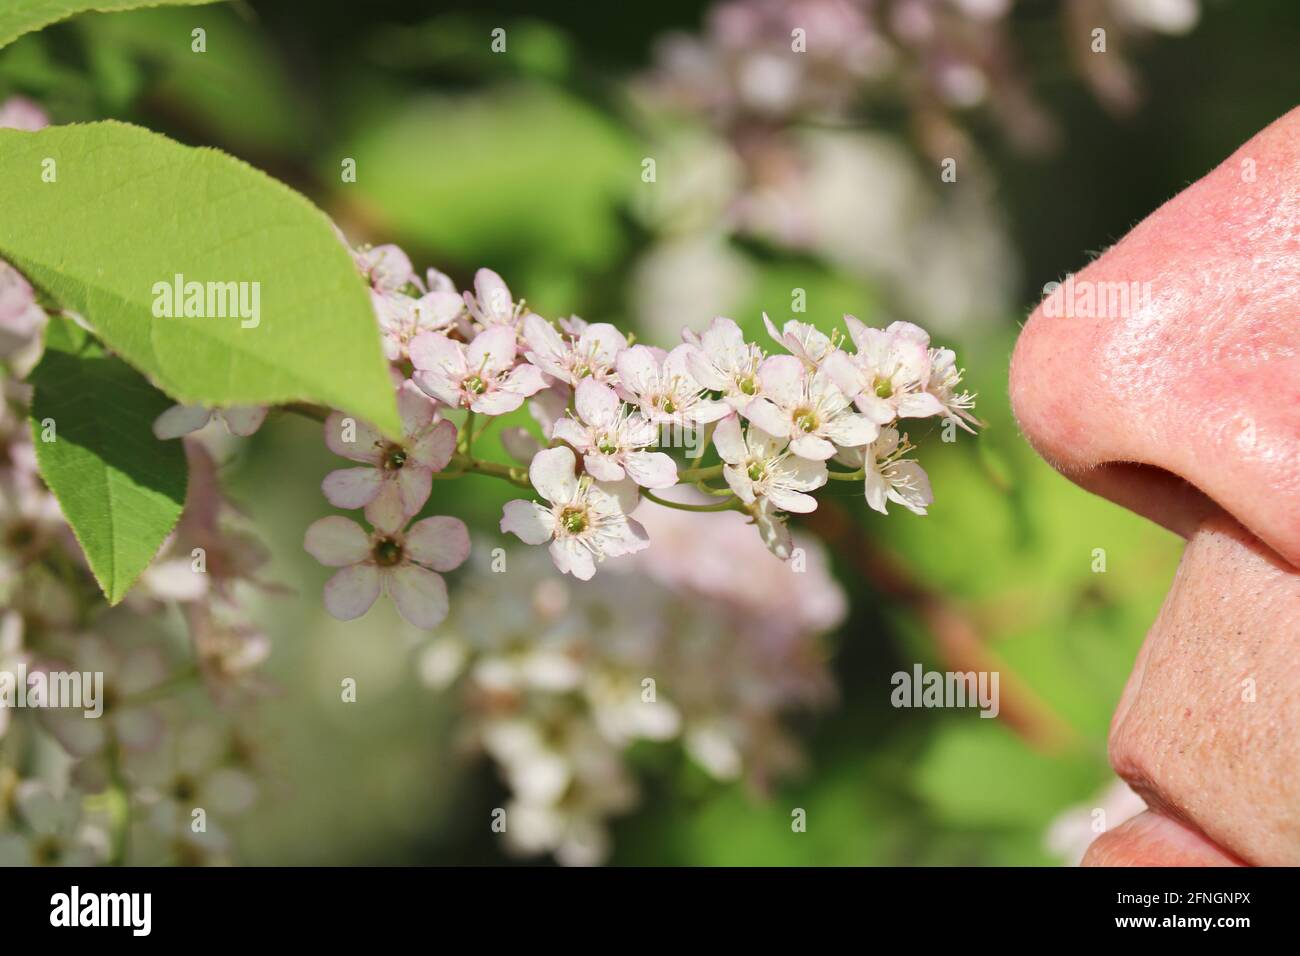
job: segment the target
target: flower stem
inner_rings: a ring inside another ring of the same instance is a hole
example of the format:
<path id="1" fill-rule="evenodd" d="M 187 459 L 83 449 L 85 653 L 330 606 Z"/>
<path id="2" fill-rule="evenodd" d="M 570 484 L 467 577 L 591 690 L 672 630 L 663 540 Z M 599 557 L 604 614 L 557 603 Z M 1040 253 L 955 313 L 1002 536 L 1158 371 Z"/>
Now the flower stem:
<path id="1" fill-rule="evenodd" d="M 865 467 L 851 472 L 840 472 L 828 470 L 827 472 L 828 478 L 832 480 L 849 481 L 860 481 L 865 479 L 866 475 Z"/>
<path id="2" fill-rule="evenodd" d="M 744 510 L 739 507 L 739 500 L 733 495 L 726 500 L 709 504 L 691 504 L 677 502 L 662 498 L 647 489 L 642 489 L 642 495 L 656 504 L 673 509 L 692 512 L 718 512 L 730 510 Z"/>
<path id="3" fill-rule="evenodd" d="M 532 488 L 525 469 L 474 458 L 459 453 L 454 456 L 447 469 L 433 474 L 433 478 L 452 478 L 467 474 L 480 474 L 502 479 L 522 488 Z"/>
<path id="4" fill-rule="evenodd" d="M 710 466 L 678 470 L 678 480 L 683 483 L 705 481 L 721 477 L 723 473 L 723 464 Z"/>

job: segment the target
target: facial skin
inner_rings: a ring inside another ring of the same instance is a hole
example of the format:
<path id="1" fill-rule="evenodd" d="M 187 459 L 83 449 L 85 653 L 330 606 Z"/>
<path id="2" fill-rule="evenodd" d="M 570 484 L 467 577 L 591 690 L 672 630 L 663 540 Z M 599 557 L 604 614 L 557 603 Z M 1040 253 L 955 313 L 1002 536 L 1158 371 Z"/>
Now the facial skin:
<path id="1" fill-rule="evenodd" d="M 1011 397 L 1022 431 L 1038 452 L 1071 480 L 1181 534 L 1188 542 L 1169 594 L 1145 641 L 1112 721 L 1109 744 L 1112 765 L 1146 800 L 1151 810 L 1094 841 L 1084 865 L 1300 865 L 1300 112 L 1298 108 L 1256 135 L 1216 169 L 1164 205 L 1075 277 L 1074 282 L 1150 282 L 1150 297 L 1121 315 L 1059 317 L 1061 301 L 1034 311 L 1017 344 L 1011 367 Z"/>

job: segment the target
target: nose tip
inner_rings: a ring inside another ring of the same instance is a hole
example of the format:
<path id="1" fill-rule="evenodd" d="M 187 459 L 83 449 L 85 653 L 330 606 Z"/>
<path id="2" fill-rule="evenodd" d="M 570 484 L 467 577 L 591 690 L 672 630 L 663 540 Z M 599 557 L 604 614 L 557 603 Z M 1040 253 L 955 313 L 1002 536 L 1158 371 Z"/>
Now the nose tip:
<path id="1" fill-rule="evenodd" d="M 1050 463 L 1081 485 L 1185 534 L 1218 505 L 1294 565 L 1300 565 L 1300 250 L 1300 114 L 1298 109 L 1260 133 L 1211 173 L 1164 205 L 1040 304 L 1028 319 L 1013 353 L 1009 385 L 1012 407 L 1024 436 Z"/>

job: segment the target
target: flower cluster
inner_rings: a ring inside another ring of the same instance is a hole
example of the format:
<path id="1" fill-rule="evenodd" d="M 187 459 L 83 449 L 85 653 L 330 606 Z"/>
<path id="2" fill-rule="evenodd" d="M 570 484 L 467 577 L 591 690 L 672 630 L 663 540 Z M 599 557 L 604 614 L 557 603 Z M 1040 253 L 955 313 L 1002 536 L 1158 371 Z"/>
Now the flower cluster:
<path id="1" fill-rule="evenodd" d="M 510 792 L 502 837 L 508 850 L 524 857 L 548 853 L 566 866 L 602 863 L 612 850 L 608 821 L 639 803 L 638 775 L 628 752 L 637 744 L 679 747 L 706 775 L 721 781 L 743 780 L 760 792 L 800 764 L 800 749 L 781 721 L 787 711 L 829 704 L 834 694 L 821 635 L 841 622 L 847 604 L 815 542 L 799 539 L 808 563 L 794 588 L 790 566 L 771 556 L 737 513 L 701 515 L 656 508 L 644 517 L 657 546 L 616 564 L 595 580 L 579 586 L 553 574 L 545 557 L 526 548 L 506 552 L 508 573 L 493 574 L 486 565 L 458 593 L 457 607 L 419 658 L 422 679 L 434 689 L 458 691 L 463 735 L 493 762 Z"/>
<path id="2" fill-rule="evenodd" d="M 813 492 L 831 480 L 861 482 L 868 505 L 884 514 L 889 500 L 922 515 L 932 500 L 929 482 L 901 428 L 903 420 L 940 417 L 971 431 L 973 396 L 964 390 L 952 350 L 932 347 L 925 331 L 904 321 L 876 330 L 846 315 L 847 336 L 792 319 L 779 329 L 764 315 L 769 338 L 783 351 L 769 354 L 729 318 L 716 317 L 703 333 L 683 332 L 683 342 L 668 351 L 634 342 L 612 325 L 569 317 L 553 324 L 527 307 L 494 271 L 479 269 L 472 290 L 458 295 L 450 279 L 434 269 L 419 277 L 402 249 L 389 245 L 354 250 L 358 270 L 368 281 L 396 392 L 404 433 L 394 440 L 335 411 L 325 419 L 325 440 L 332 452 L 363 465 L 332 472 L 322 490 L 336 508 L 363 509 L 371 532 L 340 515 L 320 519 L 307 530 L 306 549 L 325 565 L 341 568 L 325 586 L 328 612 L 345 621 L 365 613 L 381 593 L 392 595 L 402 616 L 417 627 L 435 628 L 448 614 L 447 589 L 439 573 L 458 567 L 469 555 L 468 529 L 455 517 L 419 517 L 435 480 L 469 473 L 494 475 L 533 493 L 506 503 L 499 527 L 529 545 L 546 545 L 558 570 L 588 581 L 604 561 L 645 550 L 652 541 L 636 512 L 642 501 L 689 511 L 738 511 L 748 516 L 773 554 L 784 559 L 792 554 L 786 515 L 816 510 Z M 527 404 L 541 439 L 514 431 L 506 443 L 526 469 L 475 458 L 472 444 L 495 421 Z M 687 486 L 704 500 L 688 503 L 660 493 Z M 692 448 L 692 456 L 679 462 L 668 451 L 679 446 Z M 710 438 L 719 461 L 703 464 Z"/>

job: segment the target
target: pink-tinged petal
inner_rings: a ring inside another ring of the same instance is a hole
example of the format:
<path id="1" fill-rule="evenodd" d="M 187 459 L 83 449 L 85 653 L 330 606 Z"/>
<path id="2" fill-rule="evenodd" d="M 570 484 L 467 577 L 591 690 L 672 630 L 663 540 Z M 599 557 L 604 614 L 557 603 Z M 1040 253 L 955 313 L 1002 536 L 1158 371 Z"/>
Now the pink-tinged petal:
<path id="1" fill-rule="evenodd" d="M 514 368 L 500 383 L 498 387 L 504 390 L 511 391 L 526 397 L 531 396 L 546 388 L 548 383 L 541 370 L 532 364 L 524 363 Z"/>
<path id="2" fill-rule="evenodd" d="M 658 381 L 660 364 L 654 353 L 647 346 L 637 345 L 620 352 L 616 361 L 616 366 L 622 385 L 633 394 L 641 396 L 653 389 Z"/>
<path id="3" fill-rule="evenodd" d="M 734 410 L 729 403 L 706 400 L 700 400 L 690 407 L 688 415 L 690 421 L 696 424 L 706 424 L 721 420 L 732 415 Z"/>
<path id="4" fill-rule="evenodd" d="M 827 460 L 833 456 L 835 449 L 831 442 L 813 435 L 800 434 L 790 441 L 790 450 L 798 456 L 814 460 Z"/>
<path id="5" fill-rule="evenodd" d="M 824 486 L 828 480 L 828 474 L 826 466 L 823 462 L 809 460 L 795 456 L 786 459 L 781 466 L 787 482 L 793 488 L 800 491 L 810 491 Z"/>
<path id="6" fill-rule="evenodd" d="M 735 465 L 739 464 L 745 460 L 747 455 L 746 443 L 742 433 L 740 421 L 738 416 L 731 416 L 719 422 L 714 431 L 713 438 L 714 445 L 723 461 Z"/>
<path id="7" fill-rule="evenodd" d="M 153 423 L 153 433 L 159 440 L 171 440 L 193 432 L 207 425 L 211 417 L 211 410 L 198 406 L 191 406 L 178 404 L 163 412 Z"/>
<path id="8" fill-rule="evenodd" d="M 574 538 L 556 539 L 550 546 L 549 550 L 557 569 L 564 573 L 568 573 L 583 581 L 590 580 L 595 574 L 595 561 L 590 551 Z"/>
<path id="9" fill-rule="evenodd" d="M 260 428 L 268 413 L 268 409 L 263 406 L 232 406 L 219 411 L 230 433 L 238 437 L 247 437 L 253 434 Z"/>
<path id="10" fill-rule="evenodd" d="M 605 366 L 610 366 L 616 361 L 617 355 L 628 347 L 626 336 L 610 323 L 592 323 L 583 330 L 578 341 L 578 350 L 585 355 L 591 355 L 596 362 Z"/>
<path id="11" fill-rule="evenodd" d="M 564 418 L 555 422 L 551 432 L 551 441 L 562 441 L 569 444 L 579 451 L 585 451 L 593 446 L 589 430 L 574 419 Z"/>
<path id="12" fill-rule="evenodd" d="M 564 342 L 560 335 L 550 323 L 540 316 L 531 313 L 524 318 L 522 325 L 522 336 L 526 345 L 530 351 L 528 356 L 531 361 L 534 355 L 545 362 L 558 363 L 565 351 Z"/>
<path id="13" fill-rule="evenodd" d="M 436 404 L 428 395 L 411 381 L 406 381 L 397 389 L 397 405 L 402 424 L 404 434 L 411 435 L 419 432 L 433 421 L 435 416 Z"/>
<path id="14" fill-rule="evenodd" d="M 758 376 L 765 394 L 776 404 L 785 408 L 793 407 L 803 398 L 806 369 L 802 362 L 795 356 L 777 355 L 766 358 L 759 367 Z M 769 432 L 773 430 L 764 426 Z"/>
<path id="15" fill-rule="evenodd" d="M 440 575 L 416 565 L 406 564 L 390 571 L 388 588 L 402 617 L 414 626 L 425 629 L 434 629 L 446 618 L 449 608 L 449 604 L 445 582 Z"/>
<path id="16" fill-rule="evenodd" d="M 454 291 L 446 290 L 432 290 L 418 299 L 415 304 L 416 322 L 420 328 L 436 330 L 451 326 L 463 312 L 465 307 L 462 297 Z"/>
<path id="17" fill-rule="evenodd" d="M 810 513 L 816 510 L 817 504 L 816 499 L 811 496 L 795 491 L 782 488 L 771 488 L 767 495 L 773 506 L 783 511 L 798 513 Z"/>
<path id="18" fill-rule="evenodd" d="M 613 499 L 619 511 L 626 515 L 631 513 L 640 502 L 640 490 L 637 484 L 629 479 L 620 481 L 599 483 L 592 486 L 590 493 L 593 497 L 599 494 L 607 495 Z"/>
<path id="19" fill-rule="evenodd" d="M 867 326 L 853 315 L 845 314 L 843 318 L 851 339 L 859 352 L 863 352 L 870 348 Z"/>
<path id="20" fill-rule="evenodd" d="M 822 433 L 825 437 L 836 444 L 846 447 L 854 447 L 868 444 L 876 440 L 880 430 L 878 425 L 867 417 L 848 413 L 837 416 L 824 426 Z"/>
<path id="21" fill-rule="evenodd" d="M 614 424 L 618 419 L 621 403 L 613 388 L 591 379 L 585 379 L 576 387 L 575 406 L 580 418 L 589 425 L 599 428 L 605 428 Z"/>
<path id="22" fill-rule="evenodd" d="M 369 537 L 356 522 L 341 516 L 330 516 L 318 520 L 307 528 L 304 540 L 304 549 L 323 565 L 331 567 L 340 567 L 357 563 L 366 559 L 370 550 Z"/>
<path id="23" fill-rule="evenodd" d="M 746 504 L 752 503 L 755 499 L 755 494 L 753 488 L 753 481 L 749 478 L 746 468 L 742 465 L 726 464 L 723 469 L 723 477 L 731 491 Z"/>
<path id="24" fill-rule="evenodd" d="M 537 545 L 548 541 L 554 534 L 554 519 L 551 511 L 534 502 L 521 499 L 516 499 L 504 504 L 500 528 L 503 533 L 513 533 L 526 544 Z"/>
<path id="25" fill-rule="evenodd" d="M 771 435 L 781 438 L 785 438 L 790 434 L 792 425 L 789 414 L 767 399 L 756 399 L 748 404 L 742 413 L 749 421 Z"/>
<path id="26" fill-rule="evenodd" d="M 401 248 L 393 244 L 384 244 L 362 252 L 358 254 L 358 261 L 373 287 L 382 291 L 391 292 L 396 291 L 416 278 L 409 258 Z"/>
<path id="27" fill-rule="evenodd" d="M 432 483 L 432 474 L 431 469 L 409 462 L 398 472 L 396 481 L 399 491 L 402 509 L 406 516 L 412 516 L 419 512 L 430 496 Z"/>
<path id="28" fill-rule="evenodd" d="M 577 491 L 577 480 L 575 476 L 576 457 L 573 451 L 566 447 L 557 447 L 541 451 L 534 458 L 529 467 L 529 475 L 531 483 L 541 496 L 552 503 L 568 503 L 572 501 Z"/>
<path id="29" fill-rule="evenodd" d="M 763 321 L 770 338 L 777 344 L 786 348 L 786 341 L 783 332 L 777 328 L 768 315 L 764 312 L 762 316 Z"/>
<path id="30" fill-rule="evenodd" d="M 532 396 L 529 402 L 529 413 L 540 427 L 545 438 L 549 441 L 552 436 L 552 429 L 555 423 L 565 415 L 571 392 L 566 386 L 558 384 L 541 391 Z"/>
<path id="31" fill-rule="evenodd" d="M 367 424 L 335 410 L 328 415 L 324 427 L 324 436 L 326 445 L 332 453 L 353 461 L 380 464 L 381 458 L 378 448 L 383 439 L 380 433 Z"/>
<path id="32" fill-rule="evenodd" d="M 764 543 L 773 554 L 783 560 L 788 560 L 792 553 L 792 538 L 784 520 L 779 518 L 769 502 L 764 499 L 753 513 L 756 525 Z"/>
<path id="33" fill-rule="evenodd" d="M 889 402 L 880 398 L 870 391 L 855 396 L 854 403 L 861 413 L 866 417 L 879 425 L 885 425 L 894 420 L 897 416 L 894 406 Z"/>
<path id="34" fill-rule="evenodd" d="M 466 357 L 463 345 L 438 332 L 423 332 L 412 339 L 409 346 L 408 353 L 415 368 L 423 371 L 442 370 L 449 372 L 468 374 Z"/>
<path id="35" fill-rule="evenodd" d="M 584 455 L 584 468 L 590 475 L 598 481 L 616 482 L 624 479 L 627 474 L 623 466 L 613 459 L 597 452 Z"/>
<path id="36" fill-rule="evenodd" d="M 887 514 L 886 502 L 889 486 L 883 475 L 874 467 L 870 465 L 866 467 L 866 475 L 864 485 L 864 492 L 866 501 L 869 507 L 883 514 Z"/>
<path id="37" fill-rule="evenodd" d="M 503 449 L 516 461 L 523 464 L 528 464 L 541 448 L 540 442 L 522 426 L 515 426 L 502 429 L 500 439 Z"/>
<path id="38" fill-rule="evenodd" d="M 895 321 L 886 328 L 886 334 L 896 339 L 919 345 L 928 351 L 930 336 L 923 328 L 913 323 L 904 321 Z"/>
<path id="39" fill-rule="evenodd" d="M 788 441 L 784 438 L 779 438 L 752 424 L 746 431 L 745 442 L 749 457 L 764 459 L 773 457 L 783 450 Z"/>
<path id="40" fill-rule="evenodd" d="M 648 533 L 642 524 L 631 517 L 625 519 L 623 527 L 623 533 L 618 538 L 606 541 L 605 546 L 605 554 L 614 557 L 635 553 L 646 549 L 650 544 Z"/>
<path id="41" fill-rule="evenodd" d="M 687 355 L 687 364 L 692 377 L 703 387 L 717 391 L 724 391 L 729 384 L 726 378 L 719 373 L 710 360 L 701 350 L 696 349 Z"/>
<path id="42" fill-rule="evenodd" d="M 845 396 L 852 397 L 856 396 L 864 390 L 864 379 L 860 367 L 845 353 L 841 351 L 836 351 L 827 356 L 821 366 L 821 370 L 829 377 L 831 381 Z"/>
<path id="43" fill-rule="evenodd" d="M 513 328 L 504 325 L 491 327 L 479 333 L 466 349 L 466 360 L 471 370 L 477 372 L 485 378 L 494 378 L 512 367 L 515 361 L 517 340 Z"/>
<path id="44" fill-rule="evenodd" d="M 510 320 L 513 310 L 513 301 L 509 288 L 499 274 L 490 269 L 481 268 L 476 272 L 474 282 L 476 299 L 481 309 L 491 320 L 501 322 Z"/>
<path id="45" fill-rule="evenodd" d="M 666 382 L 676 379 L 689 383 L 694 388 L 699 386 L 690 369 L 690 356 L 699 352 L 698 347 L 689 343 L 684 343 L 675 347 L 667 354 L 662 363 L 661 379 Z"/>
<path id="46" fill-rule="evenodd" d="M 364 513 L 366 518 L 376 530 L 389 535 L 401 530 L 410 515 L 405 509 L 398 481 L 388 480 L 382 483 L 379 492 L 373 500 L 365 506 Z"/>
<path id="47" fill-rule="evenodd" d="M 441 471 L 447 466 L 454 454 L 457 436 L 457 427 L 448 420 L 441 420 L 436 423 L 411 444 L 408 451 L 408 464 L 412 462 L 436 472 Z"/>
<path id="48" fill-rule="evenodd" d="M 629 477 L 642 487 L 652 489 L 666 489 L 677 484 L 678 477 L 676 464 L 670 456 L 661 452 L 632 452 L 625 456 L 625 469 Z M 599 480 L 606 480 L 597 475 Z"/>
<path id="49" fill-rule="evenodd" d="M 920 418 L 946 414 L 946 410 L 942 403 L 934 396 L 927 392 L 907 393 L 898 400 L 898 417 L 903 418 Z"/>
<path id="50" fill-rule="evenodd" d="M 525 395 L 519 392 L 497 388 L 484 393 L 474 398 L 470 405 L 471 410 L 477 413 L 492 416 L 502 415 L 514 411 L 522 405 L 525 399 Z"/>
<path id="51" fill-rule="evenodd" d="M 385 479 L 385 473 L 374 467 L 357 467 L 337 470 L 328 474 L 322 482 L 321 488 L 327 500 L 335 507 L 347 509 L 361 508 L 372 502 L 379 493 Z"/>
<path id="52" fill-rule="evenodd" d="M 368 564 L 354 564 L 335 573 L 325 585 L 324 594 L 324 604 L 328 613 L 340 620 L 352 620 L 366 613 L 378 598 L 380 591 L 380 574 L 375 566 Z"/>
<path id="53" fill-rule="evenodd" d="M 446 373 L 440 370 L 416 370 L 413 375 L 412 380 L 422 391 L 450 407 L 460 407 L 462 398 L 460 387 L 461 379 L 449 377 Z"/>
<path id="54" fill-rule="evenodd" d="M 890 497 L 918 515 L 926 515 L 927 507 L 933 503 L 934 499 L 928 476 L 919 463 L 911 460 L 897 461 L 891 468 L 892 489 Z"/>
<path id="55" fill-rule="evenodd" d="M 412 560 L 433 570 L 443 572 L 450 571 L 461 565 L 469 556 L 471 546 L 468 530 L 464 522 L 456 518 L 444 516 L 434 516 L 420 521 L 412 526 L 406 536 L 406 549 Z"/>

